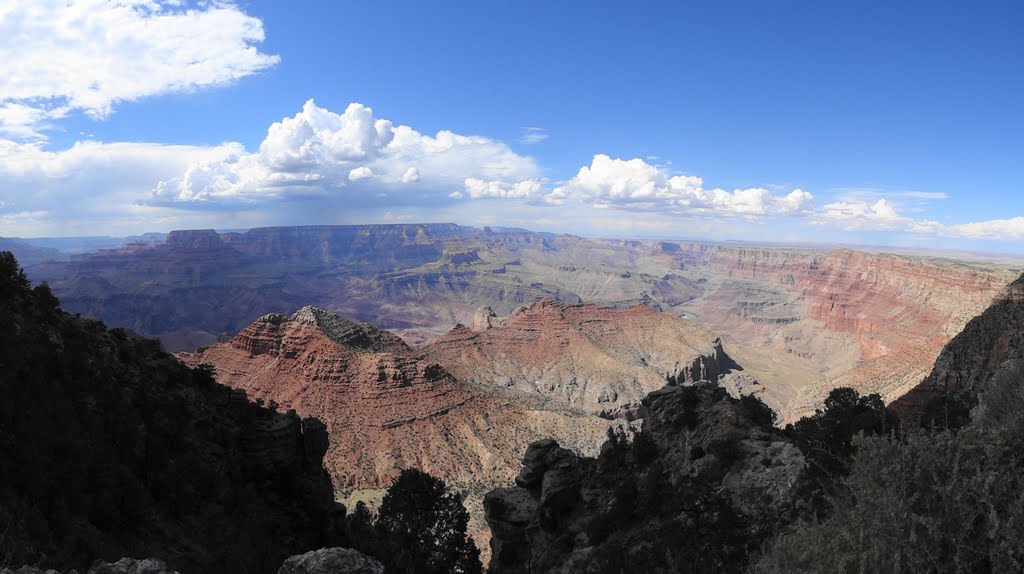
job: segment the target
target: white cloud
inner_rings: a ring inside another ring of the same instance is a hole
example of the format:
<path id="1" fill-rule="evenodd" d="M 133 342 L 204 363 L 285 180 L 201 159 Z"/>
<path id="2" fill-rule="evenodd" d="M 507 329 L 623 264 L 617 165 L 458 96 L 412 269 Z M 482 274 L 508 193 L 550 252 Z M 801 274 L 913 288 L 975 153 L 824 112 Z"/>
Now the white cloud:
<path id="1" fill-rule="evenodd" d="M 528 145 L 536 144 L 548 139 L 549 135 L 544 128 L 536 127 L 522 127 L 519 142 Z"/>
<path id="2" fill-rule="evenodd" d="M 403 175 L 401 179 L 402 183 L 412 183 L 420 181 L 420 175 L 418 170 L 414 167 L 409 167 Z"/>
<path id="3" fill-rule="evenodd" d="M 18 0 L 0 8 L 0 62 L 5 64 L 0 79 L 0 133 L 19 138 L 41 138 L 46 121 L 58 119 L 79 110 L 96 119 L 111 115 L 116 104 L 165 93 L 188 92 L 198 88 L 226 84 L 274 65 L 279 57 L 262 53 L 254 46 L 265 38 L 261 20 L 249 16 L 228 2 L 203 3 L 198 7 L 186 8 L 177 0 Z"/>
<path id="4" fill-rule="evenodd" d="M 299 196 L 339 197 L 352 201 L 368 201 L 384 192 L 391 201 L 429 202 L 443 200 L 455 191 L 464 189 L 472 195 L 465 182 L 470 179 L 492 182 L 505 192 L 492 197 L 525 197 L 528 191 L 539 192 L 539 184 L 530 183 L 539 171 L 533 158 L 518 155 L 502 142 L 478 136 L 466 136 L 443 130 L 434 136 L 423 135 L 411 128 L 374 117 L 372 109 L 357 103 L 350 104 L 341 115 L 318 106 L 310 99 L 298 114 L 271 125 L 257 152 L 247 152 L 239 143 L 228 147 L 229 153 L 221 157 L 194 163 L 178 177 L 161 181 L 154 192 L 155 200 L 162 203 L 252 201 Z M 400 194 L 405 189 L 416 189 L 418 194 Z"/>
<path id="5" fill-rule="evenodd" d="M 822 212 L 818 213 L 813 223 L 817 225 L 836 225 L 845 230 L 903 231 L 916 234 L 959 238 L 989 240 L 1015 240 L 1024 239 L 1024 217 L 988 220 L 959 224 L 948 224 L 926 219 L 916 219 L 905 215 L 891 202 L 884 198 L 870 204 L 863 201 L 841 201 L 825 205 Z"/>
<path id="6" fill-rule="evenodd" d="M 500 198 L 507 198 L 528 200 L 539 198 L 543 185 L 541 181 L 536 179 L 524 180 L 511 184 L 495 180 L 489 181 L 473 178 L 467 178 L 464 182 L 464 192 L 459 191 L 453 192 L 448 196 L 456 199 L 467 197 L 471 199 Z"/>
<path id="7" fill-rule="evenodd" d="M 825 205 L 820 215 L 819 224 L 832 222 L 841 224 L 845 229 L 864 229 L 887 230 L 906 228 L 910 226 L 913 220 L 911 218 L 900 215 L 892 205 L 885 199 L 880 199 L 870 204 L 864 201 L 840 201 Z"/>
<path id="8" fill-rule="evenodd" d="M 627 160 L 615 159 L 603 154 L 594 155 L 591 165 L 582 167 L 576 175 L 562 186 L 555 189 L 545 197 L 548 202 L 558 204 L 573 200 L 600 207 L 639 210 L 656 210 L 682 215 L 711 214 L 727 216 L 758 217 L 768 215 L 796 215 L 809 213 L 814 196 L 797 189 L 784 196 L 777 196 L 762 188 L 739 189 L 729 192 L 722 189 L 704 189 L 702 178 L 683 175 L 672 176 L 662 168 L 638 158 Z"/>
<path id="9" fill-rule="evenodd" d="M 974 239 L 1000 240 L 1011 239 L 1017 240 L 1024 239 L 1024 217 L 1020 216 L 1012 218 L 992 220 L 953 225 L 948 227 L 949 231 L 957 236 Z"/>
<path id="10" fill-rule="evenodd" d="M 152 226 L 157 217 L 168 215 L 168 210 L 140 205 L 140 200 L 148 198 L 155 180 L 181 172 L 191 163 L 225 157 L 232 153 L 232 146 L 207 147 L 133 143 L 80 142 L 65 151 L 45 151 L 39 143 L 22 143 L 0 139 L 0 215 L 3 225 L 1 235 L 52 235 L 110 233 L 122 230 L 133 232 Z"/>
<path id="11" fill-rule="evenodd" d="M 363 166 L 350 170 L 348 177 L 349 181 L 357 181 L 371 178 L 375 175 L 369 167 Z"/>

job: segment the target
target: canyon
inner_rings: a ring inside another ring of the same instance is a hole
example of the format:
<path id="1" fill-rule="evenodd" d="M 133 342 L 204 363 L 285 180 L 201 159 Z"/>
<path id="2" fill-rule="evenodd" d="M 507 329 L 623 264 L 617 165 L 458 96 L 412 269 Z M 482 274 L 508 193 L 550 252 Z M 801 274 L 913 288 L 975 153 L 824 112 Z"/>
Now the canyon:
<path id="1" fill-rule="evenodd" d="M 402 468 L 416 467 L 441 477 L 466 494 L 473 535 L 486 551 L 489 532 L 483 522 L 482 493 L 509 484 L 529 443 L 550 437 L 580 456 L 595 456 L 610 427 L 628 428 L 639 415 L 643 398 L 668 382 L 719 381 L 734 397 L 753 393 L 778 413 L 778 425 L 815 412 L 832 388 L 846 386 L 893 401 L 926 377 L 941 349 L 1015 277 L 1013 264 L 917 255 L 673 241 L 594 239 L 499 228 L 476 229 L 448 224 L 259 228 L 245 232 L 178 231 L 161 242 L 141 242 L 28 267 L 33 280 L 47 280 L 68 308 L 158 338 L 189 365 L 211 364 L 219 381 L 273 406 L 323 420 L 332 439 L 325 461 L 340 500 L 374 502 Z"/>
<path id="2" fill-rule="evenodd" d="M 490 547 L 515 559 L 522 525 L 504 525 L 501 508 L 530 499 L 546 500 L 544 483 L 523 479 L 519 458 L 551 440 L 554 471 L 578 465 L 646 429 L 651 438 L 652 412 L 686 417 L 684 409 L 661 410 L 655 397 L 670 397 L 707 381 L 718 382 L 717 390 L 698 391 L 724 432 L 736 399 L 754 394 L 776 412 L 777 418 L 740 406 L 762 429 L 740 442 L 752 448 L 747 458 L 773 460 L 779 437 L 765 425 L 789 423 L 816 410 L 833 387 L 851 387 L 861 393 L 879 393 L 902 414 L 919 412 L 936 391 L 970 386 L 969 376 L 995 370 L 1021 346 L 1012 331 L 1022 291 L 1012 262 L 861 251 L 669 241 L 593 239 L 509 230 L 438 225 L 415 225 L 256 229 L 244 233 L 172 232 L 165 239 L 35 263 L 27 268 L 34 281 L 47 281 L 70 309 L 128 328 L 116 333 L 155 335 L 187 365 L 235 390 L 229 401 L 253 400 L 283 414 L 260 423 L 266 441 L 242 444 L 245 456 L 261 466 L 294 465 L 296 432 L 310 439 L 333 483 L 336 499 L 375 501 L 403 468 L 420 468 L 443 479 L 466 496 L 471 532 L 488 560 Z M 484 493 L 505 489 L 515 480 L 524 491 L 511 490 L 485 525 Z M 716 467 L 714 475 L 751 474 L 739 467 Z M 580 515 L 582 533 L 592 528 L 591 508 Z M 953 337 L 974 329 L 997 335 Z M 512 538 L 489 543 L 491 530 Z"/>
<path id="3" fill-rule="evenodd" d="M 288 314 L 310 304 L 351 320 L 371 323 L 418 347 L 447 335 L 456 324 L 471 325 L 481 305 L 502 317 L 545 297 L 567 304 L 586 302 L 623 309 L 638 304 L 691 320 L 722 339 L 732 358 L 744 368 L 744 386 L 756 393 L 787 422 L 814 411 L 832 387 L 850 386 L 864 393 L 877 392 L 890 402 L 924 379 L 942 347 L 1016 277 L 1020 262 L 962 255 L 875 252 L 834 249 L 650 240 L 596 239 L 504 228 L 472 228 L 448 223 L 270 228 L 224 233 L 207 230 L 170 232 L 163 242 L 133 242 L 119 248 L 71 256 L 69 261 L 40 262 L 27 268 L 34 281 L 47 280 L 67 308 L 162 340 L 168 350 L 181 352 L 229 338 L 267 311 Z"/>

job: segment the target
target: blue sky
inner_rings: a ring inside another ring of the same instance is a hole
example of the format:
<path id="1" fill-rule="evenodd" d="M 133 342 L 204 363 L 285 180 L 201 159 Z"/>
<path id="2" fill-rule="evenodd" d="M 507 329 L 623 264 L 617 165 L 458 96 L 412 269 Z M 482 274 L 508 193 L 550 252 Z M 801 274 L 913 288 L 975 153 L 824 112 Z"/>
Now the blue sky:
<path id="1" fill-rule="evenodd" d="M 83 0 L 79 2 L 15 2 L 0 11 L 0 84 L 0 236 L 124 234 L 175 228 L 400 221 L 450 221 L 598 235 L 860 243 L 1019 252 L 1024 245 L 1024 201 L 1018 198 L 1024 176 L 1024 34 L 1024 5 L 1017 2 L 331 2 L 162 5 L 158 2 Z"/>

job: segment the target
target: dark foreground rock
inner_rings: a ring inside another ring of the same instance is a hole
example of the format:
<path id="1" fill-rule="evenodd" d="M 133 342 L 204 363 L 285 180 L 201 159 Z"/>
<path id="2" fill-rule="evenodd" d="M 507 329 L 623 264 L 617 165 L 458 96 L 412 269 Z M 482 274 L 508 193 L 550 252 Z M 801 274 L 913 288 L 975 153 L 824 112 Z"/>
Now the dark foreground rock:
<path id="1" fill-rule="evenodd" d="M 165 562 L 153 558 L 139 560 L 130 558 L 123 558 L 113 563 L 101 562 L 93 565 L 85 574 L 181 574 L 175 570 L 171 569 Z M 42 570 L 38 568 L 28 566 L 24 566 L 15 570 L 5 568 L 0 570 L 0 574 L 61 574 L 55 570 Z M 77 571 L 73 570 L 66 574 L 76 574 Z"/>
<path id="2" fill-rule="evenodd" d="M 597 459 L 583 458 L 549 440 L 533 443 L 527 452 L 515 487 L 493 490 L 485 499 L 486 519 L 492 530 L 492 574 L 523 573 L 741 571 L 749 552 L 773 533 L 789 510 L 806 465 L 800 450 L 772 425 L 772 412 L 752 397 L 736 400 L 715 384 L 701 383 L 690 386 L 671 385 L 649 395 L 643 402 L 644 427 L 631 443 L 623 436 L 611 436 Z"/>
<path id="3" fill-rule="evenodd" d="M 325 548 L 288 558 L 278 571 L 278 574 L 384 574 L 385 570 L 380 562 L 355 550 L 347 548 Z"/>
<path id="4" fill-rule="evenodd" d="M 47 287 L 31 288 L 9 252 L 0 255 L 0 561 L 83 572 L 98 560 L 112 562 L 127 556 L 152 556 L 187 574 L 221 572 L 275 573 L 287 556 L 330 545 L 340 509 L 334 507 L 331 483 L 322 463 L 328 439 L 323 425 L 292 413 L 280 413 L 249 402 L 243 393 L 217 384 L 205 368 L 190 369 L 162 350 L 158 342 L 133 336 L 122 329 L 108 330 L 101 322 L 63 312 Z M 124 570 L 118 563 L 96 574 L 128 572 L 138 574 L 158 572 L 142 561 Z"/>

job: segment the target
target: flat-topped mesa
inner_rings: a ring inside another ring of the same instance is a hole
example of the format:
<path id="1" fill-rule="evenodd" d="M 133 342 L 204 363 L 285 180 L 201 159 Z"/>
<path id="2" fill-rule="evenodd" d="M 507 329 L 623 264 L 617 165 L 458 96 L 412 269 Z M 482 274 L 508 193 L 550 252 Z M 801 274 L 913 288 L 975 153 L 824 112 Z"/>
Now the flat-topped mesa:
<path id="1" fill-rule="evenodd" d="M 427 356 L 461 379 L 496 387 L 511 388 L 542 397 L 562 406 L 606 417 L 633 417 L 645 394 L 664 386 L 667 379 L 684 383 L 706 380 L 715 381 L 733 365 L 721 348 L 721 340 L 694 323 L 641 305 L 620 309 L 605 308 L 592 304 L 566 304 L 546 298 L 518 307 L 508 317 L 497 317 L 489 307 L 480 308 L 475 315 L 472 330 L 460 325 L 423 349 Z"/>
<path id="2" fill-rule="evenodd" d="M 372 269 L 384 269 L 405 265 L 418 265 L 437 260 L 444 251 L 444 241 L 475 231 L 452 224 L 394 224 L 392 225 L 276 227 L 254 228 L 242 233 L 229 233 L 222 235 L 223 240 L 241 252 L 268 261 L 304 261 L 330 265 L 344 263 Z"/>
<path id="3" fill-rule="evenodd" d="M 202 230 L 176 230 L 169 232 L 165 240 L 165 245 L 177 248 L 184 248 L 198 250 L 208 250 L 223 246 L 220 234 L 212 229 L 206 229 Z"/>

